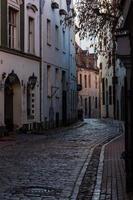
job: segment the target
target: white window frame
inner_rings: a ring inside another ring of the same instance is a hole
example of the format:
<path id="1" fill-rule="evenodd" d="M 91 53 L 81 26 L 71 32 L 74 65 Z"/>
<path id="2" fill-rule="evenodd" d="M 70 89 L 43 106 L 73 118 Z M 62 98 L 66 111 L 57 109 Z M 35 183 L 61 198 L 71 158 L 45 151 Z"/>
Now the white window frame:
<path id="1" fill-rule="evenodd" d="M 28 49 L 29 53 L 30 53 L 34 54 L 35 52 L 35 19 L 33 17 L 29 16 L 28 19 Z M 32 25 L 31 23 L 32 21 Z M 32 31 L 31 29 L 32 27 Z M 31 25 L 33 26 L 30 26 Z"/>
<path id="2" fill-rule="evenodd" d="M 49 19 L 47 19 L 47 45 L 51 46 L 51 20 Z"/>
<path id="3" fill-rule="evenodd" d="M 15 8 L 11 6 L 9 6 L 8 9 L 8 44 L 9 48 L 14 49 L 18 49 L 19 45 L 18 46 L 19 42 L 19 27 L 18 23 L 19 19 L 19 10 L 18 10 Z"/>

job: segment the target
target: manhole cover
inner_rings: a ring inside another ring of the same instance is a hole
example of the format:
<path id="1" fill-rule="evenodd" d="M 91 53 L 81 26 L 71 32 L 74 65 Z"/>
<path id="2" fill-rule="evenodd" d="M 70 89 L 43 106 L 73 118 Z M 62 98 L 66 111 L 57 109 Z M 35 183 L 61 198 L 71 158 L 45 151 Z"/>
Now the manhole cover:
<path id="1" fill-rule="evenodd" d="M 14 188 L 11 190 L 10 191 L 13 196 L 15 195 L 19 196 L 18 195 L 24 194 L 23 195 L 28 197 L 29 196 L 37 197 L 38 196 L 44 197 L 47 196 L 53 196 L 58 197 L 61 192 L 61 190 L 49 187 L 43 187 L 35 186 L 32 186 L 28 187 L 18 187 Z"/>

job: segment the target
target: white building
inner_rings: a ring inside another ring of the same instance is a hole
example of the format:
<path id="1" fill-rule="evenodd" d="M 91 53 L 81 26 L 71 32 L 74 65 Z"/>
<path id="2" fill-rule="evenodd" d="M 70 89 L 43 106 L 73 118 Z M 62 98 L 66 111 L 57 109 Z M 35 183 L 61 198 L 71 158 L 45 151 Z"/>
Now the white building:
<path id="1" fill-rule="evenodd" d="M 112 57 L 109 52 L 109 54 L 103 56 L 99 56 L 98 61 L 98 65 L 100 69 L 100 87 L 101 111 L 101 117 L 108 118 L 114 118 L 122 120 L 124 119 L 124 92 L 125 88 L 124 87 L 126 74 L 126 70 L 124 66 L 120 60 L 118 59 L 116 59 L 115 66 L 113 66 L 112 61 Z M 114 106 L 115 104 L 115 108 L 114 110 Z M 115 99 L 114 97 L 115 95 Z"/>
<path id="2" fill-rule="evenodd" d="M 0 0 L 0 127 L 6 126 L 7 129 L 12 130 L 13 128 L 18 129 L 21 127 L 31 128 L 40 122 L 40 45 L 39 32 L 40 28 L 39 17 L 39 1 L 29 0 Z"/>
<path id="3" fill-rule="evenodd" d="M 42 10 L 42 106 L 42 111 L 41 116 L 44 123 L 44 127 L 52 127 L 57 126 L 57 127 L 63 123 L 64 124 L 74 121 L 77 117 L 77 109 L 76 107 L 77 97 L 76 68 L 75 59 L 75 35 L 73 26 L 68 26 L 64 23 L 66 19 L 73 19 L 70 17 L 72 14 L 73 5 L 71 0 L 53 0 L 55 1 L 46 0 L 44 6 Z"/>
<path id="4" fill-rule="evenodd" d="M 110 62 L 108 58 L 108 57 L 100 55 L 98 58 L 98 65 L 100 69 L 100 93 L 101 91 L 100 97 L 101 117 L 108 117 L 113 118 L 114 114 L 113 97 L 113 68 L 109 62 Z"/>
<path id="5" fill-rule="evenodd" d="M 5 127 L 10 130 L 22 128 L 33 129 L 40 127 L 40 123 L 44 125 L 44 128 L 54 127 L 72 122 L 77 119 L 77 105 L 76 107 L 77 97 L 76 69 L 75 58 L 75 35 L 73 26 L 68 26 L 65 22 L 69 22 L 73 20 L 73 5 L 71 0 L 57 0 L 53 1 L 49 0 L 44 1 L 42 0 L 0 0 L 0 127 Z"/>

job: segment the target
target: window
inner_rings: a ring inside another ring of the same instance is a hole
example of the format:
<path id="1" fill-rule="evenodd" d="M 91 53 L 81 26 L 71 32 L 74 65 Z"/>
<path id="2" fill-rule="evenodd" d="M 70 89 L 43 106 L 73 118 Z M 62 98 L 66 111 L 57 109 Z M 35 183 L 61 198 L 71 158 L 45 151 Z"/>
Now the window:
<path id="1" fill-rule="evenodd" d="M 89 88 L 91 88 L 91 74 L 89 74 L 88 79 L 89 84 Z"/>
<path id="2" fill-rule="evenodd" d="M 63 51 L 67 50 L 66 49 L 66 45 L 65 36 L 65 31 L 63 29 Z"/>
<path id="3" fill-rule="evenodd" d="M 60 97 L 59 96 L 59 78 L 60 80 L 59 73 L 59 69 L 57 68 L 55 68 L 55 86 L 58 88 L 55 88 L 56 92 L 56 96 Z"/>
<path id="4" fill-rule="evenodd" d="M 103 105 L 105 105 L 105 80 L 106 79 L 102 78 L 102 97 Z"/>
<path id="5" fill-rule="evenodd" d="M 84 76 L 85 80 L 85 88 L 87 88 L 87 76 L 86 75 Z"/>
<path id="6" fill-rule="evenodd" d="M 51 22 L 48 18 L 47 20 L 47 44 L 50 45 L 51 45 Z"/>
<path id="7" fill-rule="evenodd" d="M 66 88 L 66 72 L 64 71 L 62 71 L 62 89 L 65 90 Z"/>
<path id="8" fill-rule="evenodd" d="M 109 104 L 112 105 L 112 86 L 109 86 Z"/>
<path id="9" fill-rule="evenodd" d="M 35 49 L 34 47 L 35 39 L 35 32 L 34 23 L 34 19 L 30 17 L 29 18 L 29 51 L 30 53 L 34 53 Z"/>
<path id="10" fill-rule="evenodd" d="M 56 49 L 59 49 L 59 28 L 56 24 L 55 29 L 55 45 Z"/>
<path id="11" fill-rule="evenodd" d="M 79 79 L 81 86 L 82 84 L 82 75 L 81 73 L 79 78 L 80 80 Z"/>
<path id="12" fill-rule="evenodd" d="M 80 104 L 82 107 L 83 104 L 83 100 L 81 95 L 80 97 Z"/>
<path id="13" fill-rule="evenodd" d="M 31 89 L 29 85 L 27 87 L 27 118 L 30 119 L 34 119 L 35 107 L 35 96 L 32 89 Z"/>
<path id="14" fill-rule="evenodd" d="M 18 41 L 16 40 L 18 40 L 17 35 L 17 27 L 18 29 L 17 24 L 17 13 L 19 12 L 14 9 L 10 7 L 9 8 L 9 38 L 8 43 L 9 41 L 9 47 L 12 48 L 17 48 L 18 44 L 17 45 Z"/>
<path id="15" fill-rule="evenodd" d="M 55 75 L 56 85 L 58 85 L 59 81 L 59 69 L 57 68 L 55 68 Z"/>
<path id="16" fill-rule="evenodd" d="M 50 96 L 51 96 L 51 66 L 48 65 L 47 68 L 47 95 Z"/>

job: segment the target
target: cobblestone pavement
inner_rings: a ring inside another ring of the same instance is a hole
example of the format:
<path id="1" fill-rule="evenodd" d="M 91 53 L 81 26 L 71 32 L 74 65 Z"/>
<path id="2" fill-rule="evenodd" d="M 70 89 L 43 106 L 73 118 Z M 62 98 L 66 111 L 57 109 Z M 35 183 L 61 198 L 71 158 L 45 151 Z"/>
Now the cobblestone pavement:
<path id="1" fill-rule="evenodd" d="M 76 199 L 78 192 L 80 186 L 87 167 L 91 161 L 91 155 L 93 155 L 93 150 L 96 145 L 101 145 L 106 142 L 120 134 L 121 125 L 117 121 L 113 122 L 109 120 L 103 120 L 89 119 L 91 120 L 86 120 L 84 126 L 74 129 L 69 130 L 52 132 L 42 135 L 17 135 L 15 140 L 0 142 L 0 200 L 67 200 Z"/>

